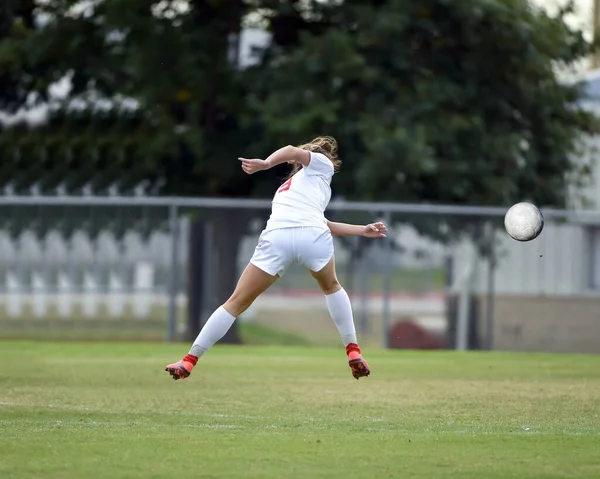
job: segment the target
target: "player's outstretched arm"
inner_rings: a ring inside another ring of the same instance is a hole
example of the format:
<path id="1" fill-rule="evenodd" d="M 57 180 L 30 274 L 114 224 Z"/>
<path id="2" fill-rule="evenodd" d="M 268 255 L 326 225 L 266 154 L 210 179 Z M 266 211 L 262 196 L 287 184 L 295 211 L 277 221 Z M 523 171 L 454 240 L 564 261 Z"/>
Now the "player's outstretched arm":
<path id="1" fill-rule="evenodd" d="M 242 168 L 247 174 L 251 174 L 269 169 L 281 163 L 299 163 L 307 167 L 310 162 L 310 155 L 309 151 L 289 145 L 277 150 L 264 160 L 260 159 L 249 159 L 241 157 L 239 159 L 242 163 Z"/>
<path id="2" fill-rule="evenodd" d="M 327 224 L 332 234 L 336 236 L 363 236 L 369 238 L 381 238 L 386 237 L 387 228 L 384 223 L 378 222 L 366 225 L 354 225 L 343 223 L 339 223 L 328 221 Z"/>

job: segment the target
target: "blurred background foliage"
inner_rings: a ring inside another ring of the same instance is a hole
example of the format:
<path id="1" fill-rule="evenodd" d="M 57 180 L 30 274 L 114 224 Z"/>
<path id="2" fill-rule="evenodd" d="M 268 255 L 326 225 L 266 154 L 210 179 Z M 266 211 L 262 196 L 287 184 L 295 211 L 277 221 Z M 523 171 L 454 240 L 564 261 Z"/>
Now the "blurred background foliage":
<path id="1" fill-rule="evenodd" d="M 1 168 L 0 185 L 22 194 L 34 187 L 42 193 L 91 191 L 103 195 L 111 188 L 126 195 L 138 188 L 145 193 L 214 196 L 270 196 L 284 171 L 244 179 L 236 160 L 239 155 L 263 157 L 282 144 L 299 142 L 323 132 L 338 137 L 345 166 L 335 183 L 335 193 L 345 198 L 489 205 L 506 204 L 525 197 L 545 205 L 563 206 L 566 174 L 577 168 L 571 158 L 581 134 L 595 131 L 596 119 L 578 105 L 583 93 L 578 85 L 560 83 L 555 72 L 588 56 L 593 46 L 564 22 L 569 6 L 553 17 L 518 0 L 451 2 L 446 0 L 398 1 L 256 1 L 226 0 L 151 3 L 144 0 L 107 0 L 87 3 L 87 8 L 62 0 L 40 2 L 8 0 L 0 12 L 0 109 L 11 112 L 49 100 L 49 86 L 67 76 L 72 86 L 67 98 L 54 103 L 47 121 L 40 125 L 17 124 L 4 128 L 0 137 Z M 237 68 L 234 44 L 245 20 L 254 14 L 273 37 L 258 66 Z"/>
<path id="2" fill-rule="evenodd" d="M 190 1 L 104 0 L 76 2 L 64 0 L 5 0 L 0 7 L 0 110 L 8 114 L 49 104 L 46 120 L 33 124 L 23 121 L 0 124 L 0 189 L 13 194 L 133 194 L 226 197 L 270 197 L 285 174 L 284 168 L 249 177 L 243 175 L 236 157 L 264 157 L 283 144 L 303 142 L 318 134 L 331 134 L 339 140 L 343 167 L 333 185 L 334 199 L 500 205 L 528 199 L 544 206 L 565 207 L 568 187 L 584 183 L 590 171 L 575 160 L 583 135 L 597 133 L 597 118 L 581 106 L 585 95 L 581 85 L 561 82 L 556 72 L 568 70 L 592 53 L 594 45 L 564 21 L 574 7 L 571 3 L 553 16 L 520 0 L 477 0 L 462 2 L 443 0 L 332 0 L 232 0 Z M 211 221 L 216 253 L 226 248 L 217 287 L 226 297 L 235 281 L 235 250 L 252 219 L 242 211 L 234 215 L 194 218 L 200 223 Z M 270 31 L 271 40 L 255 65 L 242 69 L 238 63 L 239 33 L 250 22 Z M 480 236 L 483 225 L 471 222 L 442 223 L 414 215 L 409 222 L 428 235 L 445 241 L 458 232 Z M 65 98 L 52 98 L 53 85 L 66 79 L 71 86 Z M 202 229 L 193 228 L 192 242 L 200 242 Z M 17 232 L 19 221 L 13 218 L 10 227 Z M 362 243 L 353 242 L 357 255 Z M 363 217 L 344 220 L 369 221 Z"/>

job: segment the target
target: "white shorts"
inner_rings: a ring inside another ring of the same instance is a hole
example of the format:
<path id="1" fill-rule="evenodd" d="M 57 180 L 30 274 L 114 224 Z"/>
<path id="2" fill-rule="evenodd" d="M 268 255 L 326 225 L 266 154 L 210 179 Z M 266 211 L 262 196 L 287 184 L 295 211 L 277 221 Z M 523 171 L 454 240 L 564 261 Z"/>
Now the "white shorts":
<path id="1" fill-rule="evenodd" d="M 298 263 L 315 272 L 319 271 L 329 263 L 334 253 L 333 239 L 330 230 L 319 227 L 288 227 L 262 232 L 250 263 L 269 274 L 273 276 L 282 276 L 289 265 L 293 263 Z"/>

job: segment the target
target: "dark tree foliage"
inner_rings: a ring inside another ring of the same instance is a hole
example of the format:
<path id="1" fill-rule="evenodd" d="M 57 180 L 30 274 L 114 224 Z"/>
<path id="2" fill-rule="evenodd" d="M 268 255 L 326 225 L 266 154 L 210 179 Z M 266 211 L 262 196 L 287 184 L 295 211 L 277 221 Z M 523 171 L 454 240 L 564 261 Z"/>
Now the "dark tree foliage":
<path id="1" fill-rule="evenodd" d="M 542 205 L 565 206 L 567 199 L 567 175 L 581 179 L 589 172 L 580 170 L 575 158 L 582 133 L 595 133 L 597 120 L 580 106 L 581 86 L 560 83 L 556 74 L 557 68 L 568 68 L 591 52 L 591 46 L 579 31 L 573 31 L 563 22 L 572 5 L 552 17 L 518 0 L 451 2 L 444 0 L 403 1 L 395 0 L 370 2 L 349 0 L 340 5 L 322 4 L 320 18 L 327 16 L 330 28 L 313 31 L 303 27 L 296 46 L 273 44 L 264 64 L 255 70 L 256 83 L 264 87 L 252 100 L 274 145 L 323 132 L 335 135 L 340 141 L 344 165 L 335 185 L 337 192 L 354 199 L 485 205 L 507 205 L 527 198 Z M 432 224 L 421 224 L 429 234 L 444 236 L 443 231 Z"/>

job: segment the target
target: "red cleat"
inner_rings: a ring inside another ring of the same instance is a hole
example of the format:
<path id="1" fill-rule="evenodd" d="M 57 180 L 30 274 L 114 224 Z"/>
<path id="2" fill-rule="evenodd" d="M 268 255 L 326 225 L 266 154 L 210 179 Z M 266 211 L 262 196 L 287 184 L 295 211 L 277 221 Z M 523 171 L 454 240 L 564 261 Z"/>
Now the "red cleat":
<path id="1" fill-rule="evenodd" d="M 174 380 L 183 379 L 187 378 L 191 374 L 192 370 L 196 364 L 198 358 L 194 356 L 188 354 L 181 360 L 175 363 L 166 366 L 165 369 L 171 375 Z"/>
<path id="2" fill-rule="evenodd" d="M 346 351 L 348 356 L 349 362 L 348 360 L 349 365 L 352 370 L 352 374 L 354 378 L 358 380 L 361 377 L 368 377 L 371 371 L 367 363 L 362 356 L 360 349 L 357 344 L 351 343 L 346 347 Z"/>

